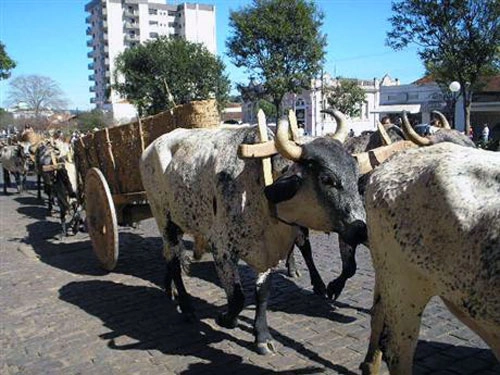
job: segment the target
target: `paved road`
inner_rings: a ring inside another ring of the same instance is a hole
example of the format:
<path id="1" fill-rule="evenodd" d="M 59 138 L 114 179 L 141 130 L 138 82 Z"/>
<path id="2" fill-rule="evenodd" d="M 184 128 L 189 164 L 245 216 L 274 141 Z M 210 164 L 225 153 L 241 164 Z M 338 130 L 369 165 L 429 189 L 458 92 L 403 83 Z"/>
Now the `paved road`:
<path id="1" fill-rule="evenodd" d="M 313 295 L 303 262 L 298 258 L 303 277 L 296 279 L 285 277 L 283 265 L 279 267 L 273 278 L 273 291 L 269 306 L 268 321 L 277 344 L 278 353 L 271 356 L 258 356 L 253 349 L 252 323 L 255 306 L 252 299 L 253 274 L 245 265 L 241 265 L 243 282 L 248 297 L 238 327 L 232 331 L 215 325 L 214 318 L 225 300 L 209 256 L 192 265 L 191 276 L 185 278 L 188 289 L 193 296 L 200 322 L 192 324 L 185 323 L 161 290 L 164 267 L 161 255 L 161 242 L 153 221 L 147 219 L 138 229 L 120 228 L 120 259 L 114 272 L 106 273 L 101 270 L 92 252 L 88 236 L 83 234 L 61 240 L 56 239 L 60 229 L 56 218 L 46 217 L 46 210 L 35 197 L 33 189 L 24 195 L 0 196 L 0 374 L 295 374 L 359 374 L 358 368 L 367 348 L 373 274 L 368 250 L 363 248 L 358 251 L 358 273 L 347 285 L 346 290 L 336 304 Z M 474 334 L 449 314 L 437 298 L 426 308 L 416 357 L 415 374 L 500 374 L 500 366 L 486 345 Z M 315 260 L 324 279 L 328 281 L 338 274 L 340 267 L 336 235 L 312 234 Z"/>

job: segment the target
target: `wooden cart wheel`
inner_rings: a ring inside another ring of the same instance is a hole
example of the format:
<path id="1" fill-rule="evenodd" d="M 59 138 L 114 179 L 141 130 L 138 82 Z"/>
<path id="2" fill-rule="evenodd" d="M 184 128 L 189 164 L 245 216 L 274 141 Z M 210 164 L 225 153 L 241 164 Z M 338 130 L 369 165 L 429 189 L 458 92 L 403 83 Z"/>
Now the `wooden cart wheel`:
<path id="1" fill-rule="evenodd" d="M 105 178 L 101 171 L 97 168 L 92 168 L 87 171 L 85 182 L 85 191 L 86 213 L 88 230 L 91 240 L 93 249 L 103 268 L 109 271 L 113 270 L 116 265 L 119 253 L 119 248 L 117 222 L 115 208 L 110 190 Z"/>

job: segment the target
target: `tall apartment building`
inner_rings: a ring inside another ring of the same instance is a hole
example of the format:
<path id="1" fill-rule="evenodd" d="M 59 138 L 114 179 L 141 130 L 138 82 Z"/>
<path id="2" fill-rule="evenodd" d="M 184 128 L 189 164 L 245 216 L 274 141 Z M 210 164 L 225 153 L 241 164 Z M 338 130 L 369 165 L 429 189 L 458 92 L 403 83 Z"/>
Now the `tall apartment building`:
<path id="1" fill-rule="evenodd" d="M 96 95 L 89 100 L 99 109 L 111 110 L 116 121 L 121 122 L 128 121 L 136 116 L 135 108 L 110 88 L 113 81 L 114 64 L 116 56 L 126 49 L 142 42 L 162 36 L 180 36 L 189 41 L 204 44 L 209 51 L 216 55 L 215 6 L 211 5 L 185 3 L 173 4 L 167 4 L 165 0 L 92 0 L 85 7 L 85 11 L 89 13 L 86 19 L 88 26 L 86 33 L 92 38 L 87 41 L 87 46 L 91 48 L 88 57 L 93 60 L 87 67 L 93 72 L 88 76 L 91 82 L 90 91 Z"/>

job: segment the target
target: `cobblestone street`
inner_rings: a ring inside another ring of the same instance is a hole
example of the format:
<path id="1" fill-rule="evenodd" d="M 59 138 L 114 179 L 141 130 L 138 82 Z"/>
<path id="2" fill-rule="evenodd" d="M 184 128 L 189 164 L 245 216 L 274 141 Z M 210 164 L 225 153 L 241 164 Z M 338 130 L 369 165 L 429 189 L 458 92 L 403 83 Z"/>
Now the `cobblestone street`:
<path id="1" fill-rule="evenodd" d="M 59 240 L 60 225 L 57 217 L 46 217 L 47 208 L 37 200 L 32 177 L 29 191 L 24 194 L 0 195 L 0 374 L 242 374 L 360 374 L 358 367 L 366 352 L 370 330 L 369 313 L 374 273 L 371 264 L 369 250 L 363 247 L 357 249 L 358 270 L 336 303 L 314 296 L 305 265 L 297 251 L 296 257 L 302 276 L 296 280 L 286 277 L 284 263 L 275 271 L 268 313 L 268 321 L 278 352 L 271 356 L 258 356 L 253 347 L 252 323 L 255 310 L 253 298 L 254 274 L 245 264 L 240 264 L 247 300 L 238 327 L 232 330 L 221 328 L 214 321 L 221 306 L 226 303 L 225 294 L 219 286 L 210 255 L 206 253 L 201 261 L 192 263 L 190 276 L 185 277 L 186 286 L 193 297 L 199 322 L 186 323 L 163 292 L 164 263 L 161 254 L 161 241 L 153 219 L 146 220 L 136 229 L 119 227 L 120 255 L 116 269 L 109 273 L 100 268 L 86 232 Z M 425 310 L 416 357 L 414 374 L 500 374 L 500 365 L 484 342 L 450 314 L 439 299 L 433 299 Z M 312 238 L 313 252 L 317 266 L 326 283 L 340 273 L 341 265 L 336 235 L 313 233 Z"/>

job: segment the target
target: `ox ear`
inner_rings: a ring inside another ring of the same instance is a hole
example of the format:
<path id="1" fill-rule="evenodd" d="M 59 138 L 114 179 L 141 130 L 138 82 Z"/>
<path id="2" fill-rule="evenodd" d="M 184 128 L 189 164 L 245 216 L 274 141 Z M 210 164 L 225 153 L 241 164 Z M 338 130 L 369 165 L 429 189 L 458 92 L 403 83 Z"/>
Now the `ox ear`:
<path id="1" fill-rule="evenodd" d="M 280 178 L 270 185 L 265 187 L 264 192 L 267 199 L 272 203 L 277 204 L 281 202 L 286 201 L 292 198 L 296 194 L 300 187 L 303 180 L 299 175 L 295 174 L 290 176 L 284 176 Z"/>

